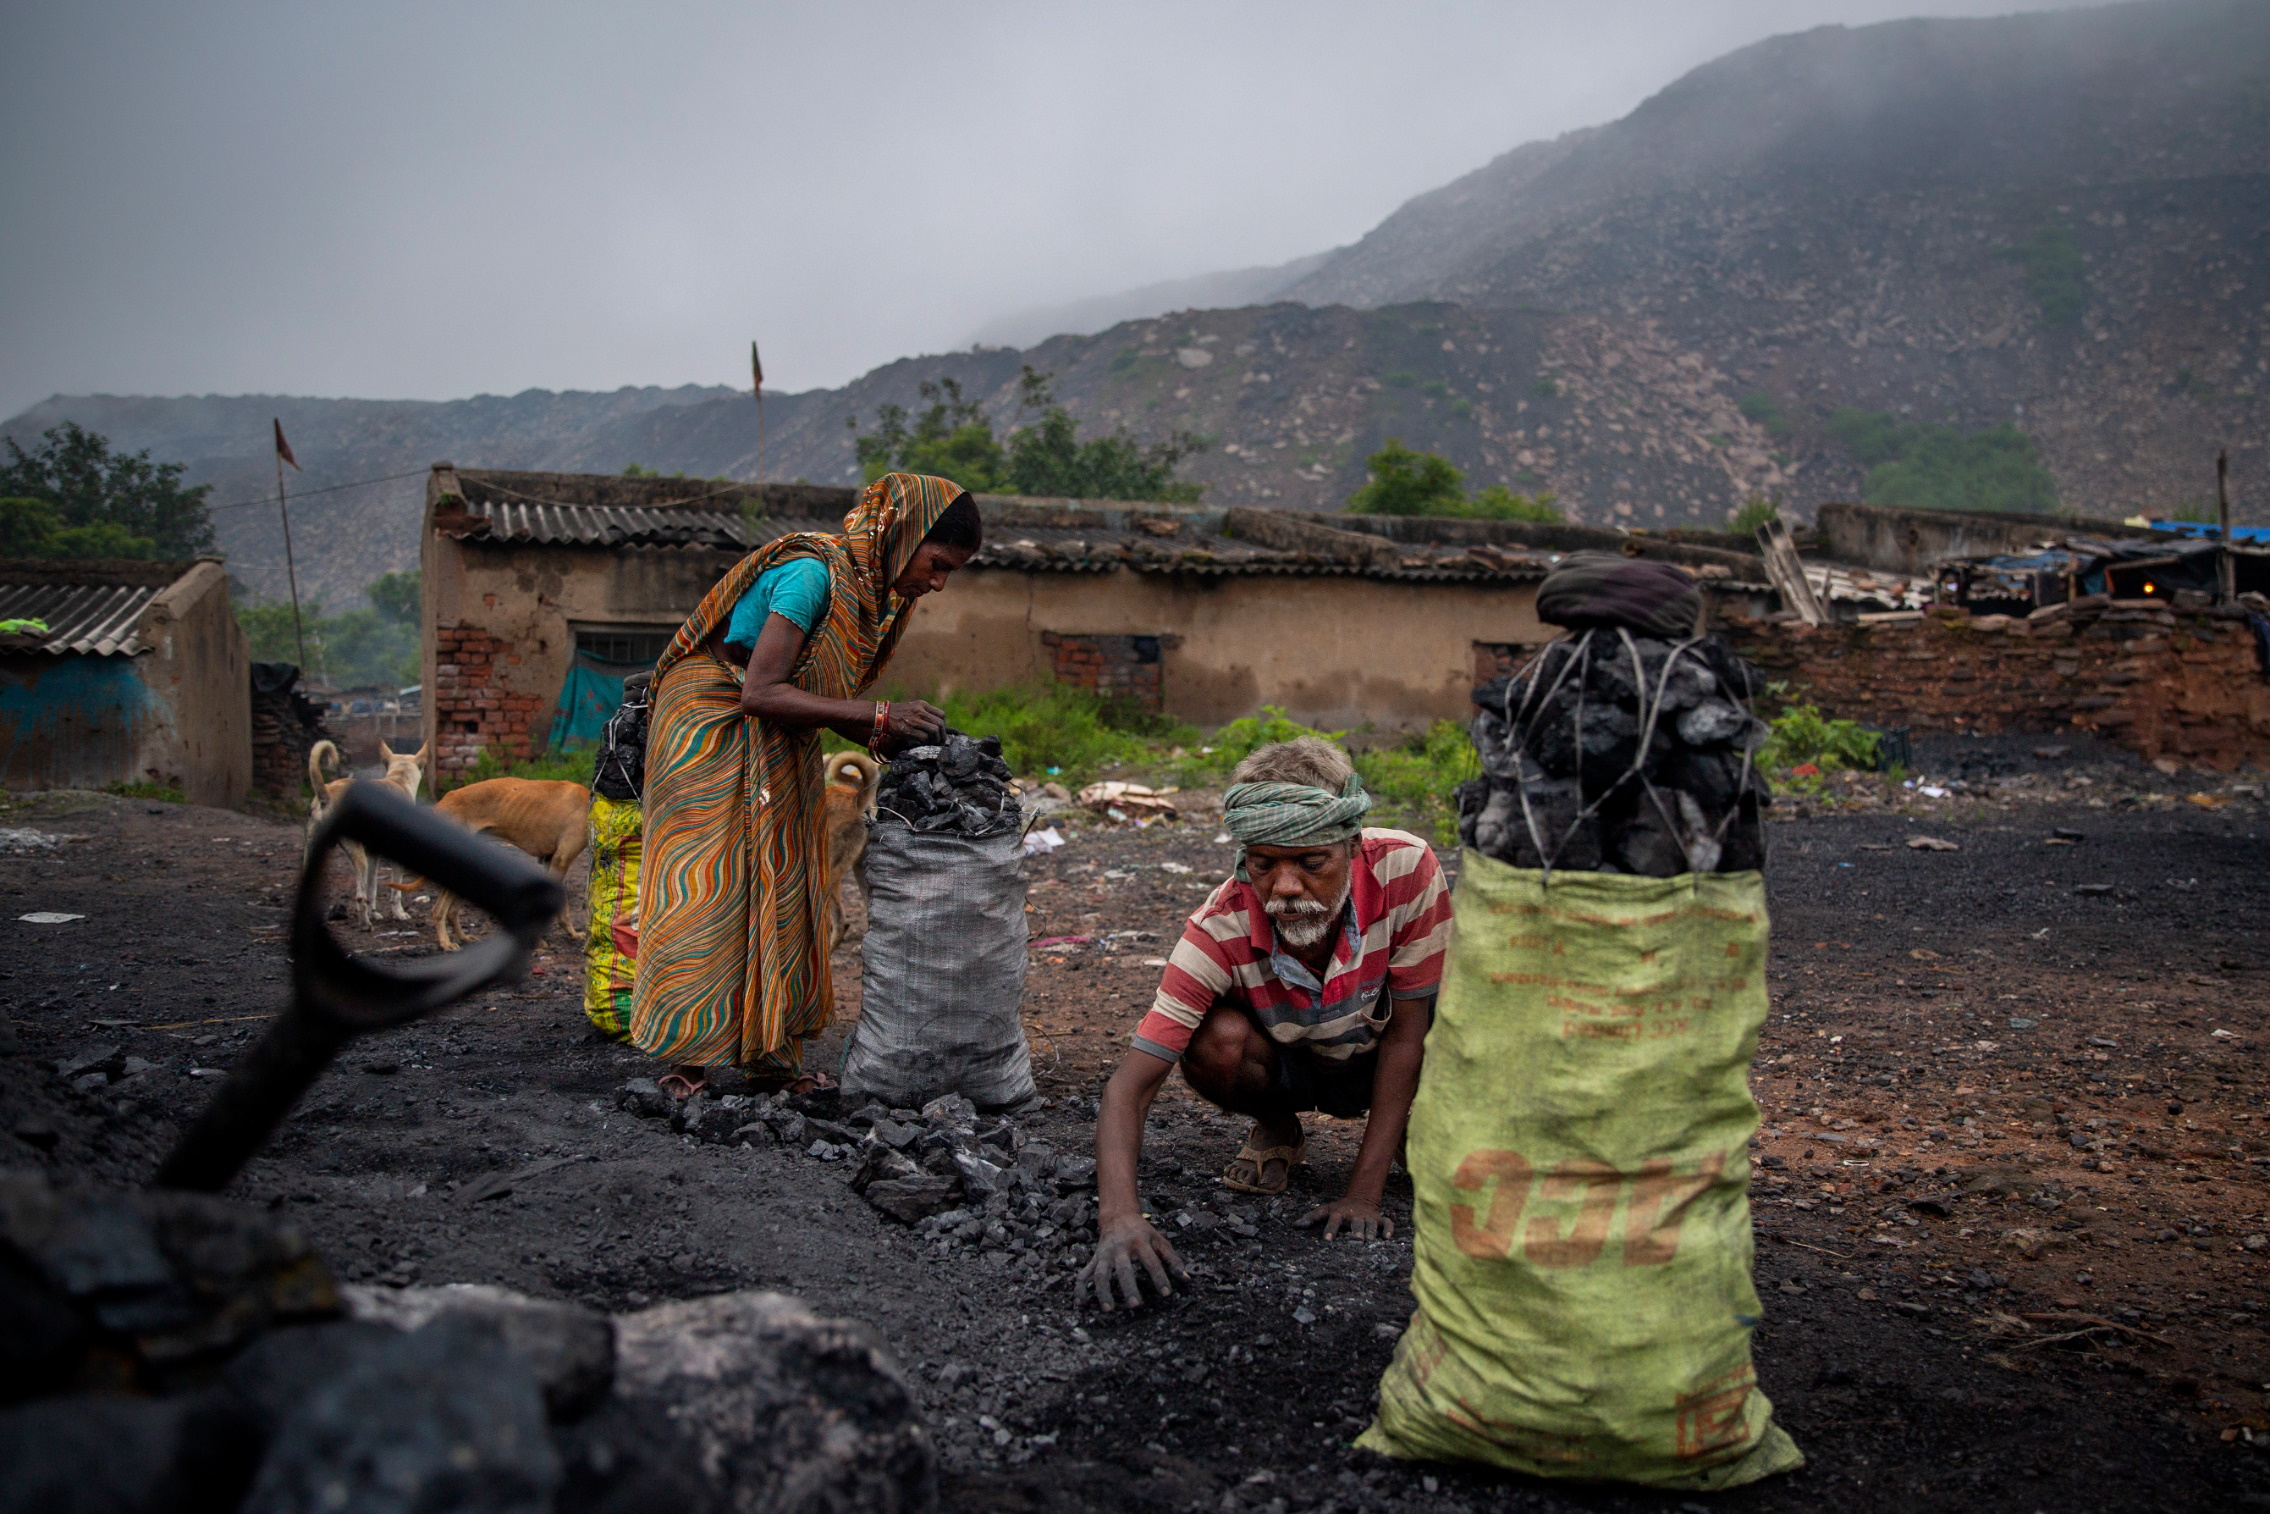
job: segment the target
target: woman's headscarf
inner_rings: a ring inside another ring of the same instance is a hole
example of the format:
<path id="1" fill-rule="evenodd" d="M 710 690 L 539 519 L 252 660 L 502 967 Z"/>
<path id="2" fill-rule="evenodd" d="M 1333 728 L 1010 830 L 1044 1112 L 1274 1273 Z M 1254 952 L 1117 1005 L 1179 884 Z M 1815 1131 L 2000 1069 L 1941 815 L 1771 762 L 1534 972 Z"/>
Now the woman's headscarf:
<path id="1" fill-rule="evenodd" d="M 689 616 L 656 666 L 657 680 L 675 663 L 707 643 L 763 572 L 795 558 L 818 557 L 830 570 L 831 603 L 824 619 L 815 626 L 798 665 L 799 674 L 819 661 L 840 662 L 851 687 L 812 690 L 843 698 L 872 680 L 892 653 L 914 602 L 896 595 L 892 587 L 940 516 L 967 491 L 947 478 L 891 472 L 866 487 L 844 521 L 842 534 L 802 532 L 784 534 L 747 555 L 726 574 Z"/>
<path id="2" fill-rule="evenodd" d="M 866 488 L 844 520 L 844 535 L 849 554 L 863 581 L 862 586 L 871 603 L 884 610 L 895 596 L 890 590 L 940 516 L 966 490 L 945 477 L 890 472 Z"/>

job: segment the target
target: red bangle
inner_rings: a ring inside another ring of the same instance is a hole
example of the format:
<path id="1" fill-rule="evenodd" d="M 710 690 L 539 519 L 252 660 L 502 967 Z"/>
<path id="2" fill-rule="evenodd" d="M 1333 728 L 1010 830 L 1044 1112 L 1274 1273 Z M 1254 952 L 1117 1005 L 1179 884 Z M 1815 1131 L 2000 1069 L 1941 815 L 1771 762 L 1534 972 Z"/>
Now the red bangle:
<path id="1" fill-rule="evenodd" d="M 889 724 L 889 701 L 876 701 L 869 746 L 871 752 L 879 752 L 880 745 L 887 736 Z"/>

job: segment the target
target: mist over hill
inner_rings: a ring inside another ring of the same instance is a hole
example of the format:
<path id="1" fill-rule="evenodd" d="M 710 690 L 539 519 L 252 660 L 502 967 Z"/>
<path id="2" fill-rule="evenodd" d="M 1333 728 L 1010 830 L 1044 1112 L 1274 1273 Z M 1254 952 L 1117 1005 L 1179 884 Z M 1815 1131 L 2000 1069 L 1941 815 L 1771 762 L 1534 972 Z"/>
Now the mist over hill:
<path id="1" fill-rule="evenodd" d="M 1046 370 L 1083 426 L 1153 440 L 1187 429 L 1214 441 L 1183 469 L 1214 501 L 1335 510 L 1362 480 L 1364 458 L 1389 436 L 1448 455 L 1479 483 L 1554 494 L 1573 518 L 1647 526 L 1718 522 L 1750 497 L 1780 497 L 1796 514 L 1859 491 L 1861 467 L 1825 424 L 1843 406 L 1974 429 L 2012 421 L 2035 439 L 2065 507 L 2114 516 L 2204 503 L 2218 446 L 2232 448 L 2241 518 L 2266 519 L 2270 365 L 2270 7 L 2257 0 L 2162 0 L 2095 11 L 1813 30 L 1736 51 L 1681 78 L 1620 121 L 1520 147 L 1403 207 L 1353 246 L 1275 269 L 1241 270 L 1003 318 L 995 329 L 1029 343 L 899 360 L 840 388 L 767 396 L 765 476 L 842 483 L 857 477 L 849 428 L 944 376 L 1009 424 L 1022 364 Z M 58 397 L 0 426 L 20 438 L 68 416 L 215 483 L 217 505 L 273 493 L 266 421 L 279 413 L 308 472 L 294 491 L 453 461 L 462 465 L 758 476 L 756 408 L 746 393 L 692 387 L 414 402 Z M 379 572 L 413 563 L 420 479 L 315 497 L 293 510 L 303 574 L 338 608 Z M 282 593 L 281 552 L 272 508 L 215 515 L 234 572 L 262 594 Z"/>

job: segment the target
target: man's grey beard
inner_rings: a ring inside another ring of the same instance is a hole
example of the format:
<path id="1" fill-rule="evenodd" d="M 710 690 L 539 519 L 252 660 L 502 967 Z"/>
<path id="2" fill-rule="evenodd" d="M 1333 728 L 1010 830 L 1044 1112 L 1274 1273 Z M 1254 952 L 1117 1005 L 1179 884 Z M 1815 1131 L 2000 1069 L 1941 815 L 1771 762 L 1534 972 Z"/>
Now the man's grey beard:
<path id="1" fill-rule="evenodd" d="M 1325 939 L 1337 925 L 1342 910 L 1346 904 L 1350 889 L 1344 888 L 1338 900 L 1329 906 L 1308 898 L 1286 901 L 1271 898 L 1264 906 L 1283 940 L 1292 947 L 1306 949 Z"/>

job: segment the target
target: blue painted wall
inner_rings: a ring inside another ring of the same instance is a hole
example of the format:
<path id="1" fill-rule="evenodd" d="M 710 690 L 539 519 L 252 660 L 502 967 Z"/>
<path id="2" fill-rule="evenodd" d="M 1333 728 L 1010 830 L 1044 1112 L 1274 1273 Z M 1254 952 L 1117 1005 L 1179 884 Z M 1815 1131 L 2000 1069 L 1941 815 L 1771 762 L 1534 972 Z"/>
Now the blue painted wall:
<path id="1" fill-rule="evenodd" d="M 168 723 L 168 711 L 140 679 L 132 657 L 64 656 L 37 653 L 0 660 L 0 784 L 12 788 L 102 787 L 109 784 L 148 781 L 135 767 L 149 737 Z"/>

